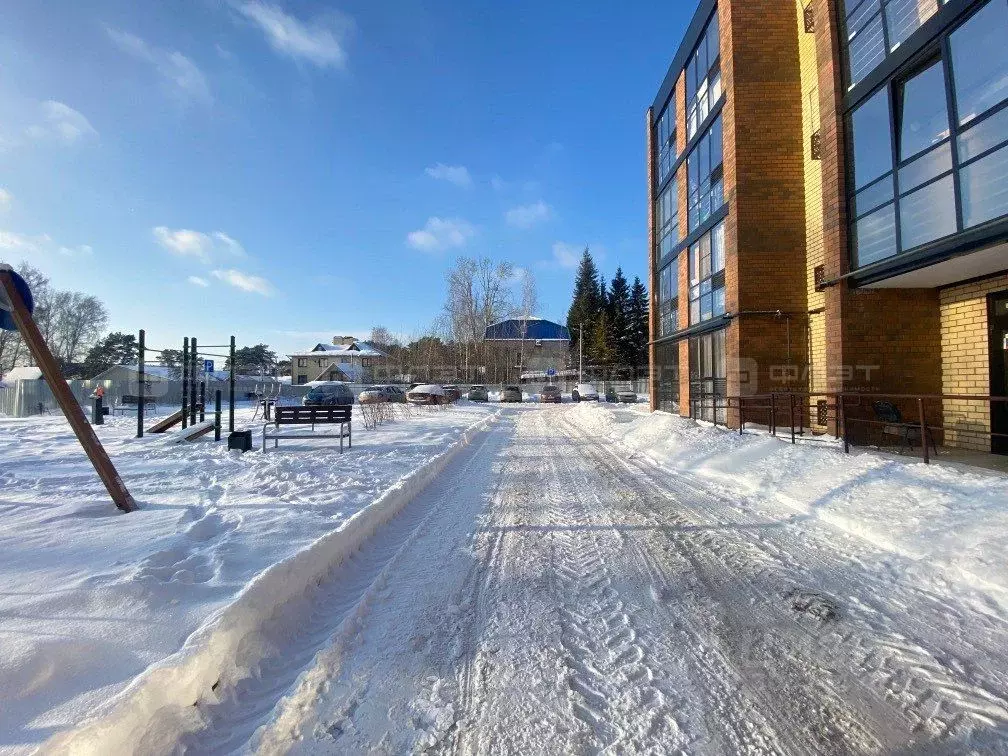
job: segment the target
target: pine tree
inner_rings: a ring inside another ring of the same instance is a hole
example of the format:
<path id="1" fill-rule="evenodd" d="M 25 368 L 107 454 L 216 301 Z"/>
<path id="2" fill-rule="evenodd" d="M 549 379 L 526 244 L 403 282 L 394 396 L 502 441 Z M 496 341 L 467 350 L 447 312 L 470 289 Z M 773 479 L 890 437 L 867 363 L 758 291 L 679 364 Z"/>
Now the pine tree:
<path id="1" fill-rule="evenodd" d="M 649 359 L 648 351 L 649 331 L 649 308 L 647 291 L 639 277 L 635 277 L 630 293 L 630 313 L 631 329 L 633 337 L 633 362 L 635 378 L 639 377 L 640 373 L 647 370 Z"/>
<path id="2" fill-rule="evenodd" d="M 633 325 L 631 317 L 631 305 L 629 285 L 619 266 L 611 283 L 607 305 L 607 309 L 614 364 L 623 367 L 632 365 L 635 357 L 634 350 L 634 338 Z"/>
<path id="3" fill-rule="evenodd" d="M 570 333 L 572 353 L 577 354 L 578 349 L 579 329 L 583 324 L 586 335 L 586 353 L 591 343 L 590 335 L 600 309 L 599 298 L 599 273 L 587 246 L 582 256 L 575 282 L 573 299 L 567 317 L 567 326 Z"/>

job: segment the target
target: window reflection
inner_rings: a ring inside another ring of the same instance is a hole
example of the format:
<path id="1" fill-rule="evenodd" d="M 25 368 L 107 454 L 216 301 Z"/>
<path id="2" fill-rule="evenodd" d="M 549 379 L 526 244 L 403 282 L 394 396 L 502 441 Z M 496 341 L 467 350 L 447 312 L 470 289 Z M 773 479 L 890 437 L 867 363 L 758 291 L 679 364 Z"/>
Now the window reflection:
<path id="1" fill-rule="evenodd" d="M 949 135 L 945 82 L 942 63 L 938 59 L 927 68 L 903 83 L 898 89 L 900 120 L 898 131 L 900 160 L 905 160 L 945 139 Z"/>
<path id="2" fill-rule="evenodd" d="M 1008 97 L 1008 5 L 1002 0 L 992 0 L 949 36 L 952 58 L 958 122 L 964 124 Z"/>

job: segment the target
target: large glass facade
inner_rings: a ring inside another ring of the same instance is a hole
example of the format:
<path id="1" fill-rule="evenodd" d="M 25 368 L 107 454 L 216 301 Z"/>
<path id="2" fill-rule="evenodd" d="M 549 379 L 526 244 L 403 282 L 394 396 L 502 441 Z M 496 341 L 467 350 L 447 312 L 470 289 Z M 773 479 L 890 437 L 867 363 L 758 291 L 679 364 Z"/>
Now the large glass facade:
<path id="1" fill-rule="evenodd" d="M 679 342 L 656 345 L 656 352 L 655 371 L 653 378 L 657 383 L 657 397 L 658 409 L 668 412 L 678 413 L 680 396 L 679 383 Z"/>
<path id="2" fill-rule="evenodd" d="M 968 228 L 1008 215 L 1008 45 L 1008 4 L 1003 0 L 990 0 L 948 35 L 949 59 L 939 53 L 943 46 L 936 45 L 933 57 L 889 81 L 855 108 L 847 119 L 853 159 L 850 200 L 852 267 L 861 267 L 916 248 Z"/>
<path id="3" fill-rule="evenodd" d="M 721 96 L 720 51 L 718 19 L 715 11 L 688 62 L 685 71 L 687 139 L 691 139 Z"/>
<path id="4" fill-rule="evenodd" d="M 699 140 L 687 158 L 688 204 L 688 228 L 691 233 L 723 204 L 723 166 L 722 123 L 720 115 Z"/>
<path id="5" fill-rule="evenodd" d="M 690 408 L 692 417 L 712 422 L 725 423 L 726 419 L 725 397 L 727 393 L 725 349 L 725 330 L 721 329 L 714 332 L 691 338 L 689 342 L 690 362 Z"/>
<path id="6" fill-rule="evenodd" d="M 667 105 L 659 118 L 656 130 L 655 146 L 657 163 L 657 185 L 661 186 L 670 174 L 677 155 L 675 107 L 673 98 Z"/>
<path id="7" fill-rule="evenodd" d="M 678 262 L 674 259 L 671 263 L 661 270 L 659 277 L 658 308 L 659 314 L 659 337 L 667 336 L 678 330 Z"/>
<path id="8" fill-rule="evenodd" d="M 724 269 L 725 263 L 724 222 L 721 221 L 689 248 L 689 291 L 690 325 L 695 324 L 725 314 L 725 282 Z"/>
<path id="9" fill-rule="evenodd" d="M 896 50 L 915 31 L 936 13 L 949 0 L 843 0 L 843 30 L 842 40 L 846 51 L 848 87 L 853 87 L 879 65 L 888 54 Z"/>
<path id="10" fill-rule="evenodd" d="M 679 241 L 678 206 L 678 190 L 677 181 L 672 180 L 656 201 L 655 215 L 656 231 L 659 247 L 659 261 L 672 251 Z"/>

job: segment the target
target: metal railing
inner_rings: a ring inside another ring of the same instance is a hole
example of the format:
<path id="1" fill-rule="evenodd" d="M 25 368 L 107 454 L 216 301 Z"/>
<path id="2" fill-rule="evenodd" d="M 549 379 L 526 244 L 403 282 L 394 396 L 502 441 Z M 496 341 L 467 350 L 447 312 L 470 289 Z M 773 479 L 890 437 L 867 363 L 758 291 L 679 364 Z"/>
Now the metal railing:
<path id="1" fill-rule="evenodd" d="M 1008 418 L 1008 396 L 969 394 L 931 394 L 836 392 L 773 392 L 764 394 L 740 395 L 704 394 L 691 398 L 691 416 L 709 421 L 716 425 L 734 426 L 733 420 L 737 420 L 739 433 L 744 432 L 746 424 L 763 424 L 774 437 L 782 430 L 788 432 L 792 443 L 808 432 L 818 435 L 828 432 L 842 442 L 848 454 L 852 445 L 883 445 L 878 442 L 888 436 L 900 440 L 913 450 L 919 444 L 921 458 L 930 463 L 931 451 L 941 445 L 989 453 L 997 440 L 1004 440 L 1008 449 L 1008 432 L 994 431 L 992 409 L 999 406 Z"/>

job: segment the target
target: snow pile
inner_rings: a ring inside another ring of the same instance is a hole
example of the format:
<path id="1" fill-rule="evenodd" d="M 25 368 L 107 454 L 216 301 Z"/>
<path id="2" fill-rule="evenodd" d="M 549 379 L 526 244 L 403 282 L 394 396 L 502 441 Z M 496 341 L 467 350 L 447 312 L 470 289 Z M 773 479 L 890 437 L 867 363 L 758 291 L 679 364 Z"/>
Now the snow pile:
<path id="1" fill-rule="evenodd" d="M 5 576 L 0 605 L 0 750 L 24 751 L 95 714 L 97 722 L 50 744 L 75 752 L 136 752 L 198 725 L 202 713 L 193 703 L 220 693 L 254 673 L 284 633 L 284 604 L 300 599 L 316 580 L 388 518 L 491 416 L 493 408 L 472 405 L 416 415 L 354 436 L 354 449 L 343 454 L 330 442 L 290 442 L 285 449 L 240 454 L 210 440 L 169 446 L 162 435 L 135 440 L 135 418 L 117 417 L 96 429 L 142 509 L 126 516 L 116 511 L 62 417 L 0 420 L 0 572 Z M 253 410 L 242 409 L 237 426 L 249 424 Z"/>
<path id="2" fill-rule="evenodd" d="M 937 566 L 975 586 L 994 589 L 1008 593 L 1008 475 L 942 462 L 927 465 L 915 457 L 896 458 L 870 450 L 853 450 L 848 456 L 831 436 L 800 439 L 796 445 L 758 430 L 734 431 L 666 413 L 581 404 L 570 413 L 574 423 L 593 436 L 619 444 L 633 455 L 642 455 L 664 469 L 703 478 L 743 505 L 773 518 L 815 517 L 881 548 L 929 565 Z"/>

